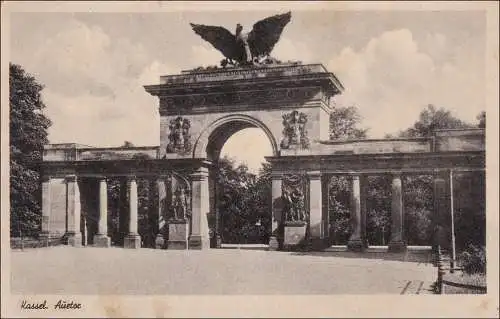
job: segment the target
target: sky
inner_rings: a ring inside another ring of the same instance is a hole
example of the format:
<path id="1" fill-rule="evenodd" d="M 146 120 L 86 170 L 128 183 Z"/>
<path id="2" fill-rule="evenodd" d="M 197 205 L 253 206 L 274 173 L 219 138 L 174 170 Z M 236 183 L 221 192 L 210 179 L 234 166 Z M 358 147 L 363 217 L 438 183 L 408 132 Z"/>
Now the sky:
<path id="1" fill-rule="evenodd" d="M 159 145 L 159 119 L 157 99 L 145 92 L 143 85 L 158 84 L 160 75 L 173 74 L 200 66 L 215 65 L 224 57 L 191 30 L 189 23 L 220 25 L 233 32 L 237 23 L 241 23 L 247 32 L 257 20 L 285 11 L 194 11 L 127 13 L 92 12 L 82 13 L 11 13 L 10 18 L 10 60 L 22 66 L 44 84 L 43 98 L 47 106 L 46 113 L 53 123 L 49 131 L 50 143 L 73 142 L 96 146 L 119 146 L 126 140 L 138 145 Z M 271 55 L 281 60 L 299 60 L 305 63 L 322 63 L 339 78 L 347 90 L 336 100 L 339 106 L 357 105 L 362 117 L 361 127 L 368 128 L 368 137 L 379 138 L 388 133 L 395 133 L 412 125 L 422 109 L 431 104 L 448 109 L 456 116 L 466 121 L 476 122 L 476 115 L 485 108 L 485 69 L 486 15 L 481 11 L 292 11 L 292 17 Z M 271 147 L 264 133 L 256 129 L 248 129 L 235 134 L 224 146 L 222 153 L 245 162 L 255 171 L 265 155 L 271 155 Z M 261 145 L 258 152 L 248 143 Z"/>

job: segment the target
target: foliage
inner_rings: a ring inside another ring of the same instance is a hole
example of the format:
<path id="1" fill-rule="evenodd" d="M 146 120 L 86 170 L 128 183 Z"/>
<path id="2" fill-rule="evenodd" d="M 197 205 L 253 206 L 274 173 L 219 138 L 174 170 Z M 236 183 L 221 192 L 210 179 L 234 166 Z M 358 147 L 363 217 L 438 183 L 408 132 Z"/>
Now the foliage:
<path id="1" fill-rule="evenodd" d="M 453 116 L 450 111 L 448 111 L 443 108 L 437 109 L 434 105 L 430 104 L 420 114 L 418 119 L 413 126 L 400 133 L 400 137 L 424 137 L 431 136 L 434 131 L 440 129 L 449 129 L 468 128 L 473 127 L 473 125 L 465 122 Z"/>
<path id="2" fill-rule="evenodd" d="M 344 139 L 361 139 L 366 138 L 367 129 L 360 129 L 358 126 L 361 119 L 358 109 L 354 106 L 349 107 L 338 107 L 334 109 L 330 116 L 330 128 L 329 128 L 331 140 Z"/>
<path id="3" fill-rule="evenodd" d="M 474 274 L 479 273 L 486 274 L 486 251 L 485 246 L 468 245 L 469 247 L 459 255 L 459 259 L 460 263 L 463 268 L 464 272 L 468 274 Z"/>
<path id="4" fill-rule="evenodd" d="M 271 200 L 270 164 L 264 163 L 260 173 L 257 176 L 249 172 L 247 165 L 241 164 L 236 167 L 233 161 L 225 156 L 217 162 L 217 169 L 216 186 L 218 199 L 219 199 L 217 208 L 220 213 L 221 223 L 221 235 L 224 243 L 267 243 L 271 226 L 270 210 Z"/>
<path id="5" fill-rule="evenodd" d="M 10 198 L 11 216 L 10 221 L 11 236 L 37 236 L 40 230 L 41 212 L 40 202 L 41 202 L 40 178 L 37 164 L 42 158 L 44 144 L 48 143 L 47 130 L 51 124 L 50 120 L 43 115 L 42 111 L 46 107 L 41 98 L 42 85 L 31 75 L 25 72 L 21 66 L 10 63 L 9 67 L 10 137 Z"/>

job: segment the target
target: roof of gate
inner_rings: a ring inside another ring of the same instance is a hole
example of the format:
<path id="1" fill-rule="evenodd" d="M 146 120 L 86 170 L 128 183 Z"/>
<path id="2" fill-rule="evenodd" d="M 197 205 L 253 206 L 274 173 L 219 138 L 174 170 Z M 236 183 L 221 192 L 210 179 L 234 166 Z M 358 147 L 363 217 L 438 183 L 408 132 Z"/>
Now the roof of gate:
<path id="1" fill-rule="evenodd" d="M 145 85 L 146 91 L 154 95 L 158 94 L 163 90 L 197 87 L 201 86 L 206 87 L 217 86 L 230 83 L 233 84 L 241 83 L 247 85 L 254 83 L 272 83 L 292 81 L 293 83 L 297 83 L 301 81 L 321 81 L 328 84 L 328 88 L 335 94 L 341 93 L 345 88 L 333 73 L 328 71 L 322 64 L 303 64 L 291 63 L 289 64 L 283 64 L 260 66 L 212 69 L 208 70 L 200 70 L 184 71 L 180 74 L 160 76 L 160 85 Z"/>

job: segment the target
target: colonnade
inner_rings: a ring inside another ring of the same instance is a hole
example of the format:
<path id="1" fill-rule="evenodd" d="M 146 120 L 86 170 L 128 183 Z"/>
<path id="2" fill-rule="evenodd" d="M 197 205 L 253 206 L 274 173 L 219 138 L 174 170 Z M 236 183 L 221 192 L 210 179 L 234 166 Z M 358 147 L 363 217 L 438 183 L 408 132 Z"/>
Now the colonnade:
<path id="1" fill-rule="evenodd" d="M 201 168 L 190 175 L 191 179 L 192 200 L 191 205 L 192 216 L 190 226 L 189 247 L 193 249 L 208 247 L 209 243 L 208 225 L 205 216 L 209 211 L 208 169 Z M 66 190 L 66 217 L 67 223 L 65 235 L 69 245 L 78 247 L 82 245 L 81 221 L 81 200 L 78 180 L 80 176 L 73 174 L 65 176 Z M 137 175 L 127 175 L 127 187 L 129 202 L 128 232 L 124 239 L 124 248 L 141 248 L 141 238 L 138 231 L 138 198 Z M 93 177 L 99 179 L 97 229 L 93 239 L 95 247 L 111 247 L 111 242 L 108 232 L 108 180 L 106 176 Z M 42 222 L 41 237 L 51 237 L 51 214 L 56 213 L 53 209 L 51 193 L 51 177 L 45 175 L 42 179 Z M 159 212 L 158 224 L 165 223 L 163 214 Z M 158 183 L 164 181 L 165 175 L 160 175 L 156 178 Z"/>
<path id="2" fill-rule="evenodd" d="M 366 228 L 367 211 L 366 207 L 367 187 L 367 173 L 362 173 L 348 173 L 350 184 L 350 205 L 352 232 L 347 243 L 347 249 L 354 251 L 361 251 L 368 247 Z M 323 173 L 319 171 L 307 171 L 309 186 L 309 233 L 311 244 L 317 247 L 327 244 L 329 235 L 328 224 L 328 212 L 322 204 L 324 188 L 321 187 L 322 179 L 332 175 L 331 173 Z M 404 192 L 402 179 L 403 171 L 390 172 L 391 180 L 391 234 L 387 249 L 392 252 L 400 252 L 406 250 L 406 244 L 404 230 L 404 207 L 403 196 Z M 435 169 L 432 173 L 434 177 L 433 185 L 434 191 L 434 215 L 433 222 L 436 227 L 445 224 L 445 220 L 451 216 L 450 205 L 453 199 L 449 196 L 453 193 L 451 179 L 452 171 L 448 169 Z M 278 200 L 282 195 L 282 174 L 275 172 L 272 176 L 272 191 L 273 205 L 272 232 L 270 243 L 270 249 L 278 249 L 280 240 L 279 227 L 283 222 Z M 434 240 L 446 241 L 446 234 L 435 234 L 441 237 Z M 429 174 L 428 170 L 420 174 Z M 419 172 L 411 172 L 414 174 Z"/>
<path id="3" fill-rule="evenodd" d="M 209 178 L 208 169 L 203 167 L 190 174 L 191 192 L 191 213 L 189 235 L 189 249 L 196 249 L 208 248 L 210 243 L 207 215 L 210 211 L 209 186 Z M 323 203 L 324 185 L 325 179 L 333 174 L 319 171 L 310 171 L 306 173 L 308 184 L 309 222 L 309 238 L 313 246 L 319 248 L 325 245 L 328 241 L 329 232 L 328 225 L 328 210 Z M 366 203 L 367 175 L 363 173 L 350 173 L 349 177 L 351 189 L 351 214 L 352 232 L 346 245 L 349 250 L 360 251 L 367 248 L 366 223 Z M 392 193 L 391 212 L 391 236 L 388 245 L 389 251 L 404 251 L 406 248 L 404 232 L 404 212 L 402 172 L 391 172 L 392 179 L 391 186 Z M 80 230 L 81 202 L 78 180 L 79 176 L 73 174 L 65 177 L 66 184 L 67 236 L 69 245 L 80 246 L 82 242 L 82 235 Z M 443 224 L 450 215 L 450 194 L 452 194 L 451 171 L 436 169 L 434 173 L 434 219 L 435 226 Z M 272 185 L 272 214 L 271 233 L 269 245 L 270 249 L 279 249 L 284 215 L 277 199 L 282 198 L 283 184 L 283 174 L 274 171 L 271 175 Z M 127 177 L 129 205 L 128 232 L 124 239 L 124 247 L 131 248 L 141 248 L 141 240 L 138 230 L 138 204 L 137 177 L 132 175 Z M 108 201 L 107 180 L 105 176 L 99 176 L 98 216 L 97 231 L 94 237 L 94 245 L 100 247 L 107 247 L 111 245 L 108 233 Z M 42 181 L 42 236 L 49 236 L 50 231 L 51 197 L 50 178 L 44 177 Z M 157 240 L 164 235 L 161 229 L 165 223 L 163 215 L 160 211 L 158 223 L 160 230 Z M 156 177 L 158 184 L 164 179 L 164 174 Z"/>

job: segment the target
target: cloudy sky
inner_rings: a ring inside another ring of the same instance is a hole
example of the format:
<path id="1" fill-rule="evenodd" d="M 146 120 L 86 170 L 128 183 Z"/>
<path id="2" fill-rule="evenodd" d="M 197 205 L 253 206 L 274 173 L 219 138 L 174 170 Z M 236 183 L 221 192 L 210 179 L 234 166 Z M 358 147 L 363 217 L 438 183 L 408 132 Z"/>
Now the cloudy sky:
<path id="1" fill-rule="evenodd" d="M 233 32 L 237 22 L 248 30 L 258 20 L 281 11 L 269 11 L 195 12 L 191 11 L 130 13 L 15 13 L 10 15 L 11 61 L 21 65 L 45 84 L 44 99 L 48 107 L 46 113 L 54 123 L 48 132 L 51 143 L 75 142 L 97 146 L 117 146 L 128 140 L 137 145 L 159 145 L 159 118 L 156 99 L 145 92 L 142 85 L 158 83 L 160 75 L 175 73 L 202 65 L 215 65 L 223 57 L 190 29 L 189 22 L 224 26 Z M 449 109 L 456 116 L 464 120 L 474 122 L 477 114 L 485 108 L 485 40 L 486 17 L 483 11 L 292 11 L 292 19 L 272 54 L 282 60 L 300 60 L 304 62 L 321 62 L 339 78 L 347 90 L 338 100 L 339 105 L 357 105 L 363 118 L 362 126 L 368 128 L 370 137 L 377 138 L 409 127 L 416 119 L 420 111 L 429 103 Z M 271 154 L 270 147 L 264 134 L 255 129 L 235 134 L 225 146 L 223 152 L 246 162 L 253 168 L 258 167 L 263 155 Z M 248 147 L 249 143 L 263 144 L 261 153 L 255 151 L 255 147 Z M 242 151 L 252 149 L 252 154 L 246 153 Z"/>

